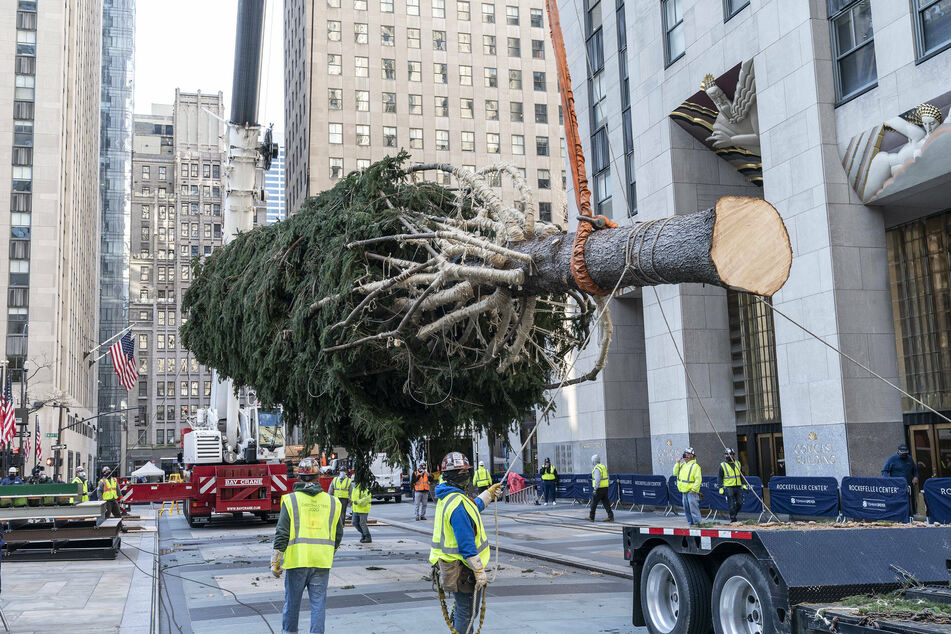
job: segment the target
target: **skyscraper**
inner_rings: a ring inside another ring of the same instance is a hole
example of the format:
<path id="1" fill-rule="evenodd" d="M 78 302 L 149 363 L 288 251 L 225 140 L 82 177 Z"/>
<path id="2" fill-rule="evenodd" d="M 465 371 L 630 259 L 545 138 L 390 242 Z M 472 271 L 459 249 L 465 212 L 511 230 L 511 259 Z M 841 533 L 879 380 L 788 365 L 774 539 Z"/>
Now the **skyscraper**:
<path id="1" fill-rule="evenodd" d="M 444 0 L 329 0 L 317 15 L 311 15 L 312 2 L 285 0 L 285 129 L 287 150 L 287 214 L 294 214 L 306 197 L 330 188 L 348 173 L 406 148 L 413 163 L 441 162 L 476 168 L 503 161 L 517 167 L 534 191 L 541 218 L 562 220 L 563 191 L 560 113 L 555 63 L 549 39 L 543 0 L 512 0 L 504 3 Z M 501 196 L 514 201 L 515 189 L 503 178 Z M 448 184 L 448 175 L 432 173 L 429 177 Z"/>
<path id="2" fill-rule="evenodd" d="M 134 51 L 135 0 L 104 0 L 102 32 L 102 71 L 99 176 L 101 216 L 100 255 L 99 341 L 105 341 L 129 325 L 129 249 L 130 227 Z M 109 357 L 104 357 L 98 364 L 98 455 L 100 464 L 116 464 L 120 461 L 121 431 L 129 416 L 129 412 L 109 413 L 129 407 L 130 399 L 127 391 L 120 384 Z"/>
<path id="3" fill-rule="evenodd" d="M 285 207 L 285 146 L 280 144 L 277 158 L 273 159 L 269 170 L 265 172 L 266 208 L 266 223 L 271 224 L 283 220 L 286 214 Z"/>
<path id="4" fill-rule="evenodd" d="M 10 214 L 0 214 L 0 232 L 9 238 L 8 257 L 0 261 L 0 290 L 6 298 L 5 351 L 14 385 L 13 392 L 20 401 L 23 376 L 29 381 L 25 401 L 44 403 L 29 417 L 40 424 L 44 455 L 49 457 L 51 441 L 45 434 L 54 432 L 69 449 L 56 455 L 64 461 L 60 472 L 70 476 L 77 463 L 91 463 L 95 449 L 95 435 L 91 424 L 79 422 L 95 409 L 95 373 L 83 357 L 97 339 L 97 269 L 99 265 L 99 207 L 98 168 L 102 10 L 99 2 L 20 0 L 0 3 L 0 36 L 7 43 L 0 58 L 0 128 L 0 156 L 12 166 L 0 180 L 0 200 L 10 201 Z"/>

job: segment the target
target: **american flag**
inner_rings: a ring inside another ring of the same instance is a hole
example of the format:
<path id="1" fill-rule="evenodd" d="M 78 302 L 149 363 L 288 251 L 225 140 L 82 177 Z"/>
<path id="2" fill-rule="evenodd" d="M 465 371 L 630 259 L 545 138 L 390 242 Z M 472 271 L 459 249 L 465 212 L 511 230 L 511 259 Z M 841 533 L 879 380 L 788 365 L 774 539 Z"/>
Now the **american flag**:
<path id="1" fill-rule="evenodd" d="M 42 446 L 40 434 L 40 427 L 38 418 L 37 416 L 35 423 L 35 431 L 34 435 L 35 439 L 35 464 L 39 464 L 42 457 Z"/>
<path id="2" fill-rule="evenodd" d="M 135 385 L 138 375 L 137 368 L 134 357 L 134 346 L 131 333 L 127 332 L 126 334 L 113 344 L 110 348 L 110 352 L 116 374 L 120 377 L 120 382 L 127 390 L 131 391 Z"/>
<path id="3" fill-rule="evenodd" d="M 3 393 L 0 397 L 0 439 L 9 447 L 16 433 L 15 417 L 10 377 L 7 375 L 6 382 Z"/>

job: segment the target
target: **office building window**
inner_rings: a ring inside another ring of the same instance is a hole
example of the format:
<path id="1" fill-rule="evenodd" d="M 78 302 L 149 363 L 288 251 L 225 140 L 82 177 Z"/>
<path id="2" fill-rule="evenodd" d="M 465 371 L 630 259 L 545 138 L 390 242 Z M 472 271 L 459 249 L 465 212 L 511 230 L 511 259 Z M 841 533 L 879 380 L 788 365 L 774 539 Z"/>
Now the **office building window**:
<path id="1" fill-rule="evenodd" d="M 461 116 L 463 118 L 474 119 L 474 110 L 473 99 L 469 98 L 461 98 L 460 101 Z"/>
<path id="2" fill-rule="evenodd" d="M 916 40 L 918 59 L 922 60 L 948 47 L 951 43 L 951 0 L 914 0 Z"/>
<path id="3" fill-rule="evenodd" d="M 551 189 L 551 182 L 550 171 L 547 169 L 538 169 L 537 172 L 537 183 L 539 189 Z"/>
<path id="4" fill-rule="evenodd" d="M 354 0 L 353 5 L 354 3 L 354 9 L 360 11 L 366 11 L 368 8 L 368 0 Z"/>
<path id="5" fill-rule="evenodd" d="M 544 18 L 543 9 L 533 8 L 530 11 L 530 19 L 531 27 L 536 28 L 543 28 L 544 24 Z"/>
<path id="6" fill-rule="evenodd" d="M 665 59 L 668 66 L 684 55 L 685 51 L 685 43 L 682 4 L 682 0 L 662 0 L 662 9 L 665 49 Z"/>
<path id="7" fill-rule="evenodd" d="M 342 75 L 342 56 L 338 54 L 328 54 L 327 61 L 328 59 L 328 75 Z M 197 177 L 197 173 L 193 175 Z"/>
<path id="8" fill-rule="evenodd" d="M 442 30 L 435 30 L 432 32 L 433 36 L 433 50 L 440 51 L 447 51 L 446 38 L 446 32 Z"/>
<path id="9" fill-rule="evenodd" d="M 359 90 L 355 90 L 355 96 L 356 110 L 358 111 L 369 112 L 369 91 Z"/>
<path id="10" fill-rule="evenodd" d="M 486 133 L 486 149 L 487 153 L 500 153 L 500 135 L 497 133 Z"/>
<path id="11" fill-rule="evenodd" d="M 462 21 L 470 21 L 470 2 L 463 0 L 457 0 L 457 20 Z"/>
<path id="12" fill-rule="evenodd" d="M 540 40 L 532 39 L 532 59 L 545 59 L 545 55 L 544 40 Z"/>
<path id="13" fill-rule="evenodd" d="M 533 86 L 535 91 L 547 91 L 546 73 L 543 71 L 533 71 Z"/>
<path id="14" fill-rule="evenodd" d="M 461 145 L 462 151 L 473 152 L 475 151 L 474 142 L 474 132 L 468 131 L 462 131 L 461 134 Z"/>
<path id="15" fill-rule="evenodd" d="M 449 132 L 448 130 L 435 130 L 435 142 L 436 150 L 440 150 L 447 151 L 450 149 Z"/>
<path id="16" fill-rule="evenodd" d="M 737 424 L 781 423 L 774 326 L 772 310 L 751 294 L 727 290 L 727 300 L 735 416 Z"/>
<path id="17" fill-rule="evenodd" d="M 459 80 L 460 85 L 468 86 L 472 86 L 472 66 L 462 65 L 459 68 L 459 73 L 460 77 Z"/>
<path id="18" fill-rule="evenodd" d="M 383 131 L 384 147 L 397 148 L 397 128 L 395 127 L 384 126 Z"/>
<path id="19" fill-rule="evenodd" d="M 355 70 L 355 76 L 360 77 L 369 77 L 369 58 L 365 56 L 357 56 L 354 58 Z"/>
<path id="20" fill-rule="evenodd" d="M 415 149 L 423 149 L 424 146 L 423 141 L 423 130 L 420 128 L 409 128 L 409 142 L 410 148 Z"/>
<path id="21" fill-rule="evenodd" d="M 536 154 L 539 156 L 549 156 L 549 138 L 546 136 L 536 136 Z"/>
<path id="22" fill-rule="evenodd" d="M 543 124 L 548 123 L 548 113 L 547 104 L 534 104 L 535 120 L 536 123 Z"/>
<path id="23" fill-rule="evenodd" d="M 337 42 L 341 41 L 341 22 L 334 20 L 327 20 L 327 37 L 329 41 L 333 41 Z"/>
<path id="24" fill-rule="evenodd" d="M 422 95 L 410 94 L 408 97 L 408 101 L 409 113 L 413 115 L 423 115 L 422 106 Z"/>
<path id="25" fill-rule="evenodd" d="M 877 76 L 870 0 L 827 0 L 829 5 L 830 22 L 835 74 L 837 103 L 842 103 L 877 84 Z"/>
<path id="26" fill-rule="evenodd" d="M 328 90 L 329 110 L 342 110 L 342 89 L 338 88 L 330 88 Z"/>
<path id="27" fill-rule="evenodd" d="M 384 46 L 388 46 L 390 47 L 395 46 L 395 26 L 389 25 L 381 25 L 381 44 Z"/>
<path id="28" fill-rule="evenodd" d="M 420 43 L 421 45 L 420 29 L 416 28 L 407 28 L 407 37 L 408 47 L 411 48 L 417 49 L 421 48 Z"/>
<path id="29" fill-rule="evenodd" d="M 512 135 L 512 154 L 517 155 L 525 155 L 525 141 L 523 135 Z"/>
<path id="30" fill-rule="evenodd" d="M 483 35 L 483 53 L 486 55 L 496 55 L 496 37 L 492 35 Z"/>
<path id="31" fill-rule="evenodd" d="M 514 102 L 510 102 L 510 118 L 512 122 L 524 122 L 524 111 L 522 102 L 516 102 L 512 101 Z"/>
<path id="32" fill-rule="evenodd" d="M 394 0 L 380 0 L 381 12 L 384 13 L 394 13 Z"/>
<path id="33" fill-rule="evenodd" d="M 508 37 L 507 40 L 507 49 L 509 57 L 519 58 L 521 55 L 520 38 Z"/>
<path id="34" fill-rule="evenodd" d="M 434 96 L 435 115 L 438 117 L 449 117 L 449 98 L 444 96 Z"/>
<path id="35" fill-rule="evenodd" d="M 434 63 L 433 67 L 434 77 L 434 82 L 438 84 L 448 84 L 448 64 L 444 63 Z"/>
<path id="36" fill-rule="evenodd" d="M 519 6 L 506 6 L 506 21 L 507 25 L 512 26 L 519 26 Z"/>
<path id="37" fill-rule="evenodd" d="M 492 67 L 486 67 L 484 70 L 484 79 L 485 87 L 496 88 L 498 87 L 498 78 L 497 69 Z"/>
<path id="38" fill-rule="evenodd" d="M 499 120 L 498 100 L 486 100 L 485 103 L 486 120 L 493 121 Z"/>
<path id="39" fill-rule="evenodd" d="M 538 202 L 538 208 L 539 220 L 546 222 L 552 222 L 552 208 L 550 202 Z"/>
<path id="40" fill-rule="evenodd" d="M 406 7 L 407 15 L 416 16 L 420 16 L 420 4 L 419 0 L 407 0 Z"/>
<path id="41" fill-rule="evenodd" d="M 141 175 L 142 179 L 148 180 L 150 177 L 150 166 L 146 165 L 143 165 L 141 169 Z"/>
<path id="42" fill-rule="evenodd" d="M 432 18 L 445 18 L 445 0 L 432 0 Z"/>
<path id="43" fill-rule="evenodd" d="M 723 0 L 724 10 L 724 21 L 727 21 L 733 17 L 750 4 L 750 0 Z"/>
<path id="44" fill-rule="evenodd" d="M 471 34 L 467 33 L 460 32 L 458 35 L 458 47 L 460 53 L 471 53 Z"/>
<path id="45" fill-rule="evenodd" d="M 396 80 L 396 60 L 391 58 L 382 58 L 382 79 L 392 80 Z"/>
<path id="46" fill-rule="evenodd" d="M 421 82 L 421 62 L 409 60 L 408 63 L 408 77 L 409 81 Z"/>
<path id="47" fill-rule="evenodd" d="M 370 125 L 366 124 L 356 124 L 356 144 L 359 146 L 370 146 Z"/>
<path id="48" fill-rule="evenodd" d="M 522 90 L 522 74 L 521 70 L 510 69 L 508 72 L 508 85 L 510 89 L 515 90 Z"/>
<path id="49" fill-rule="evenodd" d="M 327 6 L 330 8 L 340 8 L 341 6 L 341 0 L 327 0 Z"/>
<path id="50" fill-rule="evenodd" d="M 337 180 L 343 177 L 343 158 L 339 158 L 331 157 L 329 161 L 330 178 L 333 180 Z"/>
<path id="51" fill-rule="evenodd" d="M 360 44 L 368 44 L 368 24 L 364 23 L 354 23 L 354 37 L 355 43 Z"/>
<path id="52" fill-rule="evenodd" d="M 482 6 L 483 23 L 495 24 L 495 8 L 494 4 L 483 3 Z"/>
<path id="53" fill-rule="evenodd" d="M 328 123 L 328 142 L 331 144 L 343 144 L 343 125 L 340 123 Z"/>

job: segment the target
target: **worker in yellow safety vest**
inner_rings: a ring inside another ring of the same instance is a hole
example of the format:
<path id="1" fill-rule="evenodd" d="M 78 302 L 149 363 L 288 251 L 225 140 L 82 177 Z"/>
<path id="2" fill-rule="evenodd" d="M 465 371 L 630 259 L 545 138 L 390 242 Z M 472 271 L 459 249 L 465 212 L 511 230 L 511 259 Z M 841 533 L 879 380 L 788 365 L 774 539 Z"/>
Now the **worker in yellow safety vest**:
<path id="1" fill-rule="evenodd" d="M 346 467 L 340 467 L 338 476 L 334 478 L 331 482 L 329 493 L 337 499 L 341 506 L 341 513 L 345 521 L 347 509 L 352 495 L 353 485 Z"/>
<path id="2" fill-rule="evenodd" d="M 729 515 L 731 522 L 736 522 L 738 514 L 744 502 L 744 491 L 748 488 L 742 478 L 742 468 L 736 457 L 735 451 L 730 447 L 724 450 L 724 460 L 720 465 L 718 473 L 718 492 L 727 498 Z"/>
<path id="3" fill-rule="evenodd" d="M 476 597 L 480 596 L 487 582 L 486 571 L 490 558 L 489 542 L 480 514 L 490 502 L 495 501 L 501 487 L 500 483 L 492 484 L 473 501 L 463 492 L 470 482 L 472 469 L 468 459 L 461 452 L 451 452 L 444 457 L 441 466 L 442 482 L 434 489 L 437 501 L 429 562 L 439 569 L 432 572 L 439 575 L 441 589 L 454 593 L 453 628 L 460 633 L 469 631 L 475 616 Z"/>
<path id="4" fill-rule="evenodd" d="M 478 466 L 473 477 L 472 483 L 477 487 L 480 494 L 486 490 L 492 483 L 491 477 L 485 466 L 483 461 L 479 461 Z"/>
<path id="5" fill-rule="evenodd" d="M 362 486 L 354 485 L 352 491 L 352 524 L 361 534 L 360 543 L 372 543 L 372 539 L 370 533 L 367 523 L 368 515 L 370 511 L 372 502 L 372 496 L 370 490 Z"/>
<path id="6" fill-rule="evenodd" d="M 72 484 L 77 485 L 82 492 L 82 495 L 80 499 L 81 502 L 89 502 L 88 489 L 88 483 L 84 467 L 80 466 L 76 469 L 76 474 L 71 483 Z M 71 504 L 75 503 L 74 497 L 69 499 Z"/>
<path id="7" fill-rule="evenodd" d="M 555 507 L 555 498 L 556 484 L 558 475 L 557 471 L 551 464 L 549 458 L 545 458 L 544 464 L 539 471 L 542 483 L 543 493 L 546 507 L 549 503 Z"/>
<path id="8" fill-rule="evenodd" d="M 700 490 L 702 479 L 700 466 L 695 459 L 695 453 L 693 447 L 687 447 L 674 466 L 673 474 L 677 479 L 678 490 L 682 495 L 682 501 L 688 525 L 694 526 L 699 525 L 702 518 L 699 507 L 701 496 Z"/>
<path id="9" fill-rule="evenodd" d="M 319 484 L 317 461 L 312 458 L 303 458 L 297 468 L 298 481 L 294 483 L 293 491 L 281 497 L 281 511 L 273 542 L 271 569 L 273 576 L 279 578 L 285 569 L 285 603 L 282 616 L 282 631 L 297 633 L 301 601 L 304 588 L 308 590 L 311 611 L 310 632 L 324 632 L 328 580 L 335 553 L 341 542 L 343 530 L 343 512 L 339 499 L 324 492 Z"/>
<path id="10" fill-rule="evenodd" d="M 106 502 L 106 506 L 107 516 L 111 514 L 115 518 L 121 517 L 121 510 L 118 503 L 118 483 L 116 478 L 112 477 L 112 473 L 110 467 L 102 467 L 102 477 L 99 482 L 97 487 L 97 491 L 99 499 Z"/>
<path id="11" fill-rule="evenodd" d="M 596 507 L 600 501 L 608 516 L 604 521 L 607 522 L 614 522 L 613 510 L 610 505 L 608 493 L 609 489 L 609 478 L 606 466 L 602 463 L 598 454 L 595 454 L 590 458 L 593 466 L 592 477 L 592 493 L 591 504 L 589 512 L 588 520 L 593 522 L 595 519 Z"/>

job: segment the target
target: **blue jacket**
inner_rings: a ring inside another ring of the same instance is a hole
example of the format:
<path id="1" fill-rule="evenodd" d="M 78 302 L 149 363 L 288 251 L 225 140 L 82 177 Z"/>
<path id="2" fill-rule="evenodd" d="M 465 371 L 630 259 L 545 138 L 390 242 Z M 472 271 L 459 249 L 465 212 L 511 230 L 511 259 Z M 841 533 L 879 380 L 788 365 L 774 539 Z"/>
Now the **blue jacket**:
<path id="1" fill-rule="evenodd" d="M 478 555 L 475 543 L 475 526 L 471 518 L 464 508 L 460 505 L 453 512 L 450 518 L 450 522 L 457 542 L 460 554 L 466 558 Z M 437 500 L 441 499 L 454 492 L 465 493 L 460 489 L 446 483 L 441 483 L 436 486 L 435 493 Z M 476 498 L 474 502 L 480 512 L 484 510 L 484 502 L 480 499 Z"/>
<path id="2" fill-rule="evenodd" d="M 10 477 L 6 477 L 0 482 L 0 486 L 15 485 L 21 485 L 25 483 L 18 475 L 12 479 Z"/>
<path id="3" fill-rule="evenodd" d="M 903 458 L 896 454 L 888 458 L 881 472 L 883 477 L 901 477 L 905 479 L 910 486 L 913 479 L 918 477 L 917 466 L 909 455 Z"/>

